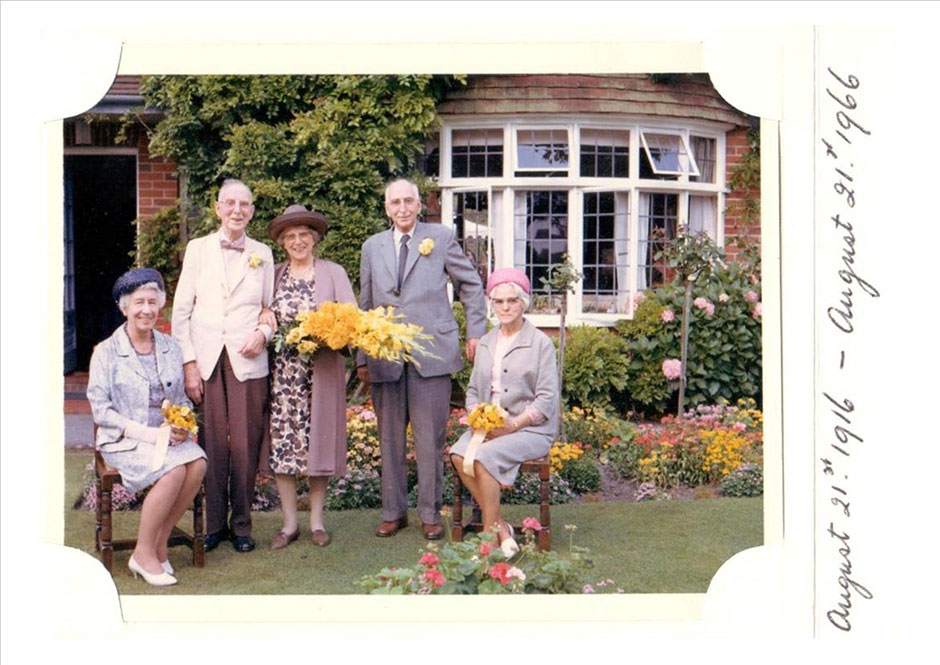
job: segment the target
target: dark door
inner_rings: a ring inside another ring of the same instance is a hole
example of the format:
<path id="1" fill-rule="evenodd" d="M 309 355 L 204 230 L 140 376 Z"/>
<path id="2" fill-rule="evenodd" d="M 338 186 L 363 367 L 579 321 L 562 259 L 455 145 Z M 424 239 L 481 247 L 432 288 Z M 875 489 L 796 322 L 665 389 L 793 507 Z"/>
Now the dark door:
<path id="1" fill-rule="evenodd" d="M 74 369 L 87 370 L 93 346 L 111 334 L 123 319 L 111 297 L 111 290 L 115 280 L 132 265 L 136 239 L 137 194 L 136 189 L 136 157 L 132 155 L 66 155 L 65 161 L 66 205 L 66 290 L 69 286 L 68 269 L 73 271 L 71 304 L 66 291 L 66 326 L 69 324 L 68 304 L 74 305 Z M 71 230 L 71 266 L 69 266 L 69 235 Z"/>

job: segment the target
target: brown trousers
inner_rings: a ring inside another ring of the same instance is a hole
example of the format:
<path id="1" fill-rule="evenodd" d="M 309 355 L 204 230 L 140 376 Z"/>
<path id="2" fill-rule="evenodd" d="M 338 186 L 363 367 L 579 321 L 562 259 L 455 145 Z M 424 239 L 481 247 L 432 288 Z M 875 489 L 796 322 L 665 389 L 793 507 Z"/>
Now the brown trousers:
<path id="1" fill-rule="evenodd" d="M 210 378 L 205 382 L 203 407 L 204 427 L 200 439 L 208 458 L 207 474 L 205 478 L 207 533 L 212 534 L 226 528 L 229 502 L 231 506 L 230 531 L 239 536 L 249 536 L 251 532 L 251 506 L 254 496 L 255 478 L 259 462 L 259 453 L 267 421 L 268 377 L 238 381 L 232 369 L 227 352 L 224 348 Z"/>

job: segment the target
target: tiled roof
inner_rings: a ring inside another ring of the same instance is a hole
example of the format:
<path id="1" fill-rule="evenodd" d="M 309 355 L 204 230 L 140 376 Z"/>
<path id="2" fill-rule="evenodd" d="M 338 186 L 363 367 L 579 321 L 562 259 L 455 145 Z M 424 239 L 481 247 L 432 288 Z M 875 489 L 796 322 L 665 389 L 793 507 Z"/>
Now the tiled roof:
<path id="1" fill-rule="evenodd" d="M 647 74 L 599 75 L 540 74 L 536 75 L 468 75 L 466 86 L 449 92 L 438 108 L 441 115 L 560 114 L 621 114 L 702 119 L 742 126 L 748 125 L 748 117 L 723 100 L 706 75 L 683 75 L 673 82 L 654 82 Z"/>

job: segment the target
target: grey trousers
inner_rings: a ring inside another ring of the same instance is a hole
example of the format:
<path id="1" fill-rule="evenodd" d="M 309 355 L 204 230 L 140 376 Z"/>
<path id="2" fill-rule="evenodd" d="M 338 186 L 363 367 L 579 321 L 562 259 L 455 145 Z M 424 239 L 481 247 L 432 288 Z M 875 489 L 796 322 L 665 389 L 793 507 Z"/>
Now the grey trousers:
<path id="1" fill-rule="evenodd" d="M 408 505 L 407 469 L 406 458 L 406 430 L 410 422 L 414 438 L 418 480 L 418 516 L 421 521 L 428 524 L 439 524 L 442 501 L 443 477 L 442 455 L 451 394 L 451 379 L 449 375 L 425 378 L 420 375 L 410 363 L 406 363 L 400 379 L 394 382 L 372 383 L 372 393 L 380 440 L 382 472 L 382 520 L 391 521 L 407 515 Z"/>

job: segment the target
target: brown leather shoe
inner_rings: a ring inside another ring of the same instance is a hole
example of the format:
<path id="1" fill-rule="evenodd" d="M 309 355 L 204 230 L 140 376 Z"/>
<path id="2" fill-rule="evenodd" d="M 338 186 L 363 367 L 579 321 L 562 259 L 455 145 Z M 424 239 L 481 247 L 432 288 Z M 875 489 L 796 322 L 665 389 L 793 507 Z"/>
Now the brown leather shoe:
<path id="1" fill-rule="evenodd" d="M 406 526 L 407 526 L 407 516 L 404 516 L 396 520 L 388 521 L 383 521 L 376 530 L 376 536 L 381 537 L 388 537 L 393 535 Z"/>
<path id="2" fill-rule="evenodd" d="M 331 536 L 326 531 L 322 530 L 317 530 L 312 533 L 312 542 L 315 546 L 324 547 L 330 544 L 331 540 Z"/>
<path id="3" fill-rule="evenodd" d="M 444 534 L 444 530 L 442 524 L 431 524 L 423 523 L 423 530 L 424 538 L 428 540 L 438 540 L 442 538 Z"/>
<path id="4" fill-rule="evenodd" d="M 270 542 L 270 549 L 275 550 L 286 548 L 291 543 L 297 540 L 299 536 L 299 528 L 292 534 L 287 534 L 282 531 L 277 534 Z"/>

